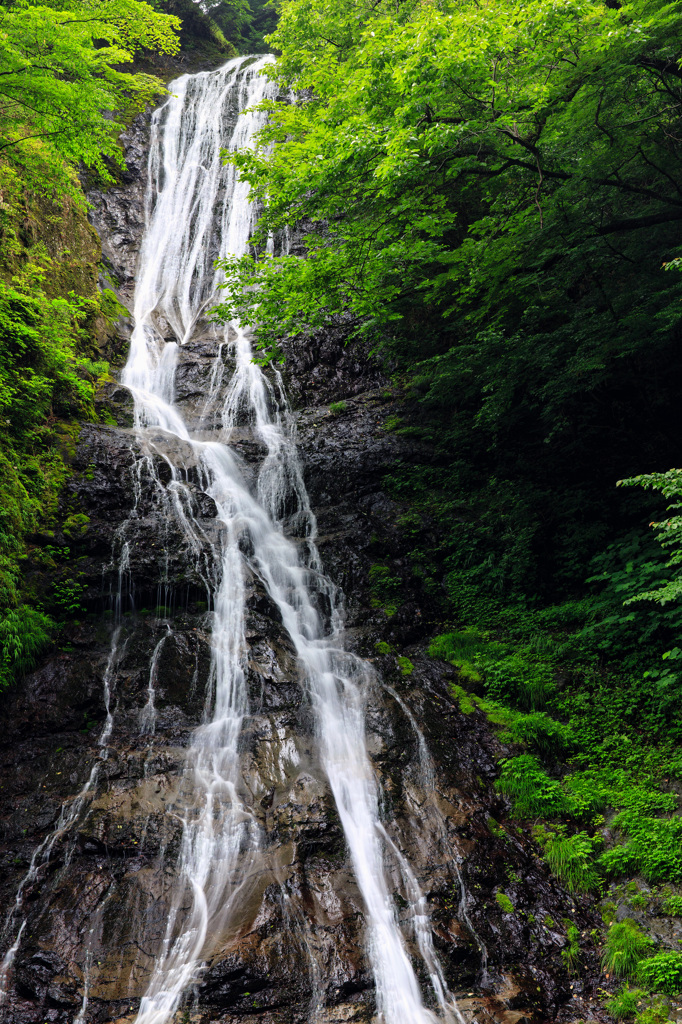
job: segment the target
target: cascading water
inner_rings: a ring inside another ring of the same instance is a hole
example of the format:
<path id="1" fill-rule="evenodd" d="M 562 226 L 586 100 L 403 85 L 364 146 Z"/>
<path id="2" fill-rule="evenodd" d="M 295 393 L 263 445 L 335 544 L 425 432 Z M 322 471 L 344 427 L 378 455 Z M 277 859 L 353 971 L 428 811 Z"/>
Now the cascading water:
<path id="1" fill-rule="evenodd" d="M 0 963 L 0 1008 L 7 1002 L 7 985 L 26 925 L 24 913 L 24 894 L 27 886 L 34 882 L 45 867 L 55 846 L 64 839 L 87 810 L 96 790 L 102 764 L 108 757 L 108 745 L 113 727 L 113 714 L 111 706 L 112 682 L 118 660 L 126 643 L 120 644 L 121 629 L 118 625 L 112 634 L 110 651 L 103 677 L 103 701 L 106 715 L 103 727 L 98 739 L 99 756 L 95 761 L 87 779 L 80 791 L 74 798 L 63 803 L 55 826 L 33 853 L 28 870 L 21 882 L 12 908 L 4 925 L 3 936 L 9 934 L 17 919 L 21 920 L 15 939 Z M 66 858 L 67 863 L 71 855 L 67 851 Z"/>
<path id="2" fill-rule="evenodd" d="M 365 909 L 367 950 L 375 981 L 378 1011 L 386 1024 L 426 1024 L 436 1016 L 426 1008 L 393 907 L 383 863 L 386 852 L 397 855 L 414 910 L 414 931 L 442 1018 L 460 1018 L 436 961 L 425 917 L 425 902 L 407 862 L 389 840 L 380 822 L 378 786 L 366 747 L 363 696 L 374 684 L 371 667 L 342 648 L 342 608 L 315 549 L 315 524 L 302 479 L 281 380 L 274 370 L 268 377 L 253 361 L 248 336 L 234 323 L 222 333 L 211 327 L 218 352 L 200 422 L 190 423 L 174 400 L 174 379 L 180 347 L 208 328 L 202 316 L 216 300 L 219 279 L 213 267 L 216 258 L 245 252 L 253 222 L 247 187 L 220 159 L 229 112 L 253 106 L 275 89 L 260 72 L 272 58 L 236 59 L 217 72 L 186 76 L 171 85 L 171 99 L 153 116 L 145 231 L 135 297 L 135 328 L 123 380 L 134 396 L 136 433 L 144 450 L 163 456 L 170 469 L 168 512 L 175 515 L 191 548 L 198 548 L 197 527 L 182 497 L 185 462 L 189 457 L 199 476 L 201 489 L 214 500 L 218 525 L 208 712 L 192 738 L 183 783 L 187 799 L 174 893 L 163 944 L 140 1007 L 136 1024 L 167 1024 L 202 970 L 209 949 L 234 926 L 262 847 L 261 827 L 241 778 L 240 739 L 247 712 L 245 613 L 245 579 L 251 574 L 261 581 L 279 612 L 297 655 L 301 687 L 306 688 L 316 716 L 318 759 L 329 780 Z M 228 444 L 233 429 L 246 422 L 266 451 L 254 486 L 249 486 Z M 258 112 L 238 115 L 229 145 L 233 149 L 249 145 L 263 118 Z M 154 709 L 152 665 L 146 726 Z M 235 367 L 226 383 L 225 354 Z M 218 421 L 221 432 L 211 435 L 209 427 Z"/>

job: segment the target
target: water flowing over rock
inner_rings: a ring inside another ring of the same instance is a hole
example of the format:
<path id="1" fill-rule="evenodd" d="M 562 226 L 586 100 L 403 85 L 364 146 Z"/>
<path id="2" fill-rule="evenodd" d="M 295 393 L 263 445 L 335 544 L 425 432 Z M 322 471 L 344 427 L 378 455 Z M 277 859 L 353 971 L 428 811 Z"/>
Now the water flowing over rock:
<path id="1" fill-rule="evenodd" d="M 449 690 L 448 671 L 421 654 L 417 599 L 391 619 L 370 605 L 367 578 L 376 531 L 386 533 L 396 512 L 379 481 L 397 458 L 409 458 L 409 443 L 380 430 L 386 399 L 379 370 L 329 337 L 313 338 L 294 352 L 285 376 L 252 363 L 249 337 L 235 324 L 219 328 L 205 318 L 217 295 L 216 257 L 246 251 L 254 216 L 246 186 L 220 159 L 220 148 L 248 146 L 263 115 L 243 112 L 275 89 L 261 73 L 267 58 L 238 58 L 217 71 L 185 76 L 174 83 L 167 103 L 135 128 L 129 208 L 101 196 L 93 217 L 132 315 L 129 357 L 120 382 L 107 397 L 119 427 L 84 425 L 62 501 L 65 514 L 76 509 L 89 517 L 88 529 L 72 542 L 88 612 L 68 628 L 62 648 L 12 694 L 2 752 L 3 951 L 1 1020 L 15 1024 L 124 1024 L 381 1021 L 385 1024 L 569 1019 L 570 983 L 560 957 L 564 934 L 553 922 L 589 920 L 579 903 L 553 883 L 525 834 L 506 822 L 506 807 L 493 789 L 498 751 L 481 712 L 463 714 Z M 390 654 L 375 655 L 378 639 L 412 650 L 413 669 L 405 675 Z M 344 414 L 330 417 L 325 402 L 346 398 Z M 503 892 L 515 909 L 506 913 L 494 896 Z M 292 414 L 286 391 L 304 408 Z"/>

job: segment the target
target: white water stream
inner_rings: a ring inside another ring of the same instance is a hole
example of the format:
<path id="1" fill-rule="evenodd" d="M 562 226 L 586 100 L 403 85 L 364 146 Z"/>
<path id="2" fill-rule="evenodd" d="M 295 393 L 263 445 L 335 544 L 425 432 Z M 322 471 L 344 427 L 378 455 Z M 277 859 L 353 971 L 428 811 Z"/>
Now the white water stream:
<path id="1" fill-rule="evenodd" d="M 106 715 L 103 727 L 98 739 L 99 757 L 95 761 L 84 785 L 74 798 L 63 803 L 55 826 L 34 851 L 26 874 L 20 884 L 12 907 L 4 925 L 2 937 L 9 935 L 17 920 L 21 921 L 14 941 L 5 954 L 0 965 L 0 1007 L 6 1006 L 8 996 L 8 982 L 27 922 L 24 912 L 24 896 L 27 886 L 33 884 L 47 864 L 56 845 L 68 835 L 87 809 L 95 793 L 102 765 L 108 758 L 108 745 L 113 727 L 113 712 L 111 706 L 112 684 L 118 659 L 125 649 L 125 643 L 119 644 L 121 628 L 117 625 L 112 635 L 110 652 L 103 675 L 103 699 Z M 74 846 L 66 852 L 64 860 L 68 865 Z"/>
<path id="2" fill-rule="evenodd" d="M 235 324 L 214 334 L 219 351 L 202 411 L 208 423 L 218 418 L 223 430 L 213 441 L 189 425 L 174 399 L 174 379 L 180 346 L 192 340 L 195 329 L 207 330 L 201 316 L 217 299 L 216 257 L 245 253 L 254 219 L 247 186 L 220 160 L 220 147 L 248 147 L 263 118 L 259 113 L 236 114 L 275 91 L 260 71 L 271 57 L 252 62 L 240 57 L 216 72 L 184 77 L 171 84 L 171 99 L 153 116 L 145 231 L 135 295 L 135 327 L 123 382 L 134 394 L 136 432 L 150 450 L 190 450 L 204 491 L 214 500 L 220 525 L 219 576 L 214 596 L 210 712 L 193 735 L 185 776 L 192 798 L 185 813 L 175 889 L 164 942 L 137 1017 L 137 1024 L 167 1024 L 199 976 L 212 941 L 227 931 L 244 895 L 262 838 L 259 823 L 242 794 L 239 746 L 246 706 L 245 578 L 255 572 L 277 607 L 297 653 L 301 684 L 307 690 L 316 713 L 318 756 L 330 783 L 365 909 L 367 948 L 376 986 L 378 1012 L 385 1024 L 427 1024 L 437 1019 L 460 1019 L 433 952 L 425 902 L 408 863 L 401 857 L 401 870 L 415 910 L 415 930 L 439 1012 L 427 1011 L 395 914 L 383 866 L 388 839 L 380 823 L 377 781 L 366 748 L 363 695 L 373 682 L 371 667 L 343 650 L 341 609 L 332 584 L 324 574 L 314 543 L 315 527 L 297 459 L 292 426 L 278 375 L 265 375 L 253 361 L 248 336 Z M 228 445 L 233 428 L 246 422 L 267 451 L 255 487 L 249 488 Z M 182 499 L 182 468 L 165 455 L 172 477 L 165 489 L 190 546 L 198 548 L 198 528 Z M 153 666 L 144 726 L 153 728 Z M 333 608 L 331 622 L 322 622 L 317 604 Z M 225 381 L 224 355 L 230 360 L 232 378 Z M 284 531 L 285 509 L 287 529 L 300 540 L 296 544 Z"/>

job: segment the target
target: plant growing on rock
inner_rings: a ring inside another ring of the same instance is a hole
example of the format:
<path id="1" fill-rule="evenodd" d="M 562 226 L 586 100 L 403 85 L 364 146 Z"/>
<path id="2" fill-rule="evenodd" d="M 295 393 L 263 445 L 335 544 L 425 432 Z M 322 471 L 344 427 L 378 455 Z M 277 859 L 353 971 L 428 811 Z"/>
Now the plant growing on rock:
<path id="1" fill-rule="evenodd" d="M 674 950 L 667 950 L 658 953 L 640 962 L 637 973 L 640 982 L 652 991 L 661 992 L 670 995 L 674 995 L 682 991 L 682 953 Z"/>
<path id="2" fill-rule="evenodd" d="M 577 974 L 581 958 L 580 943 L 580 931 L 572 922 L 567 923 L 566 944 L 561 951 L 561 955 L 569 974 L 573 975 Z"/>
<path id="3" fill-rule="evenodd" d="M 638 1005 L 641 1001 L 644 995 L 643 991 L 639 989 L 631 989 L 624 985 L 623 988 L 606 1003 L 606 1008 L 610 1014 L 615 1020 L 620 1021 L 632 1019 L 636 1014 L 638 1009 Z"/>
<path id="4" fill-rule="evenodd" d="M 672 916 L 682 916 L 682 895 L 678 894 L 673 894 L 668 896 L 663 905 L 663 913 Z"/>
<path id="5" fill-rule="evenodd" d="M 0 690 L 5 688 L 16 676 L 30 671 L 34 666 L 39 656 L 50 642 L 54 629 L 54 623 L 45 613 L 27 605 L 22 605 L 7 611 L 4 615 L 0 615 Z"/>
<path id="6" fill-rule="evenodd" d="M 564 830 L 557 829 L 547 840 L 544 846 L 544 855 L 551 870 L 571 892 L 589 892 L 597 886 L 599 876 L 594 863 L 594 847 L 600 843 L 583 831 L 570 836 L 566 835 Z"/>
<path id="7" fill-rule="evenodd" d="M 621 978 L 632 978 L 636 975 L 640 962 L 649 955 L 653 947 L 653 941 L 646 936 L 632 919 L 625 919 L 624 921 L 613 924 L 607 933 L 603 958 L 603 965 L 607 971 Z"/>
<path id="8" fill-rule="evenodd" d="M 542 816 L 548 818 L 556 817 L 569 810 L 569 802 L 559 781 L 550 777 L 535 757 L 529 754 L 503 760 L 501 774 L 496 786 L 499 791 L 512 799 L 514 814 L 519 817 Z"/>
<path id="9" fill-rule="evenodd" d="M 510 898 L 504 893 L 498 892 L 495 897 L 497 903 L 503 913 L 510 914 L 514 912 L 514 908 Z"/>

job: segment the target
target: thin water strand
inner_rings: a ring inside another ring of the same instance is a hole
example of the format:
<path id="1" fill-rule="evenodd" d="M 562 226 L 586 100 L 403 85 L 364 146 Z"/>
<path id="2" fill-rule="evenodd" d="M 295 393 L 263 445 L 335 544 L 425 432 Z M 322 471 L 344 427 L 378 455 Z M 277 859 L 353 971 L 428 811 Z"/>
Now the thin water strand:
<path id="1" fill-rule="evenodd" d="M 48 862 L 53 849 L 60 840 L 70 832 L 74 824 L 79 820 L 93 795 L 98 781 L 101 764 L 108 759 L 108 743 L 113 727 L 113 715 L 111 707 L 112 682 L 120 651 L 119 643 L 121 628 L 116 626 L 112 635 L 111 646 L 103 677 L 103 696 L 105 711 L 105 721 L 98 739 L 100 754 L 94 763 L 87 780 L 75 798 L 62 804 L 57 822 L 54 828 L 36 848 L 32 855 L 28 870 L 18 888 L 14 904 L 7 917 L 3 930 L 3 935 L 11 934 L 15 920 L 20 917 L 21 922 L 15 939 L 6 952 L 0 965 L 0 1007 L 7 1005 L 9 980 L 27 921 L 23 913 L 24 894 L 27 887 L 37 879 L 40 869 Z M 71 854 L 68 850 L 64 862 L 69 863 Z"/>

